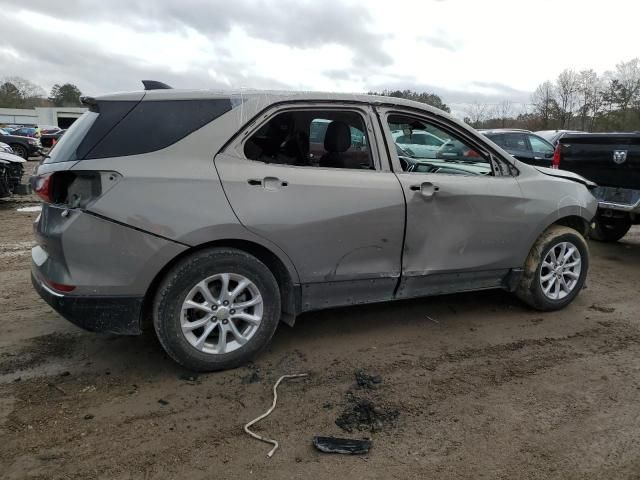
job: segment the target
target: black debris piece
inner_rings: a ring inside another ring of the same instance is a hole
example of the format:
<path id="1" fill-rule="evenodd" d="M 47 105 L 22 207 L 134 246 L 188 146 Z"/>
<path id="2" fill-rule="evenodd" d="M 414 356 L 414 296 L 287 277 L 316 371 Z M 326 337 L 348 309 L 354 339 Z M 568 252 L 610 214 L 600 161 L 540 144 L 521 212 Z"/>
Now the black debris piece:
<path id="1" fill-rule="evenodd" d="M 169 404 L 169 402 L 163 399 L 159 399 L 158 402 L 159 404 L 164 405 L 165 405 L 165 406 Z"/>
<path id="2" fill-rule="evenodd" d="M 313 436 L 313 445 L 320 451 L 326 453 L 351 454 L 364 454 L 368 453 L 371 447 L 371 440 L 367 439 L 349 439 L 330 437 Z"/>
<path id="3" fill-rule="evenodd" d="M 382 430 L 386 427 L 394 426 L 400 414 L 397 409 L 390 409 L 375 405 L 372 401 L 365 399 L 360 399 L 354 398 L 344 409 L 335 422 L 337 426 L 346 431 L 351 433 L 354 429 L 362 431 L 378 432 Z"/>
<path id="4" fill-rule="evenodd" d="M 367 373 L 362 370 L 357 370 L 355 373 L 356 382 L 360 388 L 371 389 L 376 389 L 382 382 L 382 377 L 379 375 L 372 375 Z"/>

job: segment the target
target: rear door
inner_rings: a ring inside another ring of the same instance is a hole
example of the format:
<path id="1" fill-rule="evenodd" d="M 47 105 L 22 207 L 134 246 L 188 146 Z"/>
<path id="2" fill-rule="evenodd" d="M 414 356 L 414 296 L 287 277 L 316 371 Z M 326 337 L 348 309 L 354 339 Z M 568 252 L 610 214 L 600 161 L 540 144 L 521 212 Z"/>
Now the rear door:
<path id="1" fill-rule="evenodd" d="M 519 186 L 503 161 L 494 159 L 483 149 L 483 145 L 452 125 L 424 115 L 392 109 L 380 109 L 380 124 L 386 135 L 394 170 L 403 188 L 407 204 L 407 220 L 401 284 L 398 293 L 399 298 L 500 286 L 511 268 L 522 267 L 522 259 L 517 257 L 523 237 L 527 233 L 525 207 Z M 443 140 L 444 146 L 434 159 L 416 159 L 424 168 L 414 171 L 404 171 L 393 144 L 392 130 L 415 128 L 428 131 Z"/>
<path id="2" fill-rule="evenodd" d="M 404 198 L 396 177 L 388 168 L 382 168 L 372 128 L 370 107 L 341 106 L 321 104 L 305 106 L 282 106 L 268 113 L 262 123 L 251 127 L 215 158 L 215 164 L 231 206 L 241 223 L 247 228 L 278 245 L 293 260 L 303 284 L 303 309 L 380 300 L 391 298 L 399 277 L 404 220 Z M 318 151 L 319 140 L 314 130 L 319 124 L 328 136 L 330 130 L 341 131 L 343 135 L 329 140 L 333 151 Z M 314 134 L 315 145 L 309 146 L 309 133 Z M 332 122 L 342 123 L 337 130 L 330 126 Z M 353 139 L 358 140 L 359 145 L 352 145 Z"/>

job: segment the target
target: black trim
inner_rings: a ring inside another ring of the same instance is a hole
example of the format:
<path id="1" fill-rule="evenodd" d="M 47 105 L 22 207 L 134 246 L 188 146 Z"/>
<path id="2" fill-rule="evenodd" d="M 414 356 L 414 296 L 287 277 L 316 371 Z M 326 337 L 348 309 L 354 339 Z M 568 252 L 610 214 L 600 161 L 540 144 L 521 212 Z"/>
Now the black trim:
<path id="1" fill-rule="evenodd" d="M 510 283 L 506 280 L 510 273 L 511 269 L 500 269 L 497 270 L 466 272 L 435 273 L 426 275 L 417 273 L 413 274 L 403 275 L 400 287 L 396 295 L 398 299 L 422 297 L 428 296 L 498 288 L 505 288 Z"/>
<path id="2" fill-rule="evenodd" d="M 141 81 L 143 85 L 145 90 L 155 90 L 172 89 L 172 87 L 162 82 L 153 80 L 143 80 Z"/>
<path id="3" fill-rule="evenodd" d="M 53 293 L 40 282 L 32 272 L 31 277 L 33 286 L 42 299 L 67 320 L 85 330 L 123 335 L 138 335 L 142 333 L 141 322 L 141 316 L 143 297 L 107 296 L 95 296 L 97 297 L 57 295 Z"/>

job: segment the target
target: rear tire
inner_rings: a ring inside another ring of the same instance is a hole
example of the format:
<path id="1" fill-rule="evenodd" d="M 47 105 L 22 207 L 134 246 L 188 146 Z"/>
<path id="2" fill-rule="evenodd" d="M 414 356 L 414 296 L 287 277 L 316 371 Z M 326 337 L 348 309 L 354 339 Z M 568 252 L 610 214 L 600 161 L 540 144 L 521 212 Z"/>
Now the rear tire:
<path id="1" fill-rule="evenodd" d="M 587 243 L 582 235 L 575 230 L 568 227 L 553 225 L 543 232 L 537 240 L 531 250 L 525 264 L 525 270 L 515 293 L 521 300 L 537 310 L 548 311 L 561 309 L 573 301 L 583 287 L 586 279 L 589 265 L 589 255 Z"/>
<path id="2" fill-rule="evenodd" d="M 281 314 L 281 305 L 279 287 L 273 274 L 260 260 L 243 251 L 230 248 L 210 248 L 196 253 L 182 260 L 169 271 L 161 283 L 155 296 L 153 312 L 154 328 L 164 349 L 175 361 L 192 370 L 199 371 L 213 371 L 236 367 L 249 361 L 269 343 L 278 325 Z"/>
<path id="3" fill-rule="evenodd" d="M 625 236 L 631 227 L 632 223 L 629 214 L 622 217 L 609 217 L 597 216 L 594 222 L 595 224 L 590 231 L 590 237 L 601 242 L 616 242 Z"/>

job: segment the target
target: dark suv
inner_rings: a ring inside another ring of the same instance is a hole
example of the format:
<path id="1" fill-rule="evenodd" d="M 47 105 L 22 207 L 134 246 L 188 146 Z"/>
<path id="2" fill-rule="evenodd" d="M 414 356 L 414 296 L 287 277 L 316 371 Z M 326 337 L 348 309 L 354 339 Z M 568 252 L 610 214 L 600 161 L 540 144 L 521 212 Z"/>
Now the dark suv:
<path id="1" fill-rule="evenodd" d="M 242 364 L 267 345 L 281 320 L 291 325 L 302 312 L 340 306 L 403 299 L 462 291 L 502 288 L 513 292 L 534 309 L 553 310 L 567 306 L 581 290 L 587 275 L 589 256 L 584 238 L 598 202 L 589 192 L 590 182 L 573 173 L 550 169 L 544 172 L 521 163 L 463 123 L 425 104 L 394 98 L 359 95 L 282 92 L 212 92 L 159 89 L 83 99 L 91 109 L 74 123 L 38 168 L 32 184 L 45 203 L 35 226 L 36 245 L 32 251 L 32 279 L 40 295 L 67 319 L 87 329 L 135 335 L 151 324 L 166 351 L 177 361 L 196 370 L 213 370 Z M 410 172 L 394 144 L 393 130 L 400 128 L 406 135 L 427 130 L 448 146 L 442 158 L 411 157 L 422 169 Z M 314 136 L 323 143 L 312 156 L 310 141 Z M 321 136 L 311 131 L 326 124 Z"/>
<path id="2" fill-rule="evenodd" d="M 489 138 L 519 160 L 527 164 L 546 167 L 550 167 L 553 159 L 554 147 L 545 139 L 527 130 L 511 129 L 493 129 L 491 130 L 479 130 L 481 133 Z"/>

